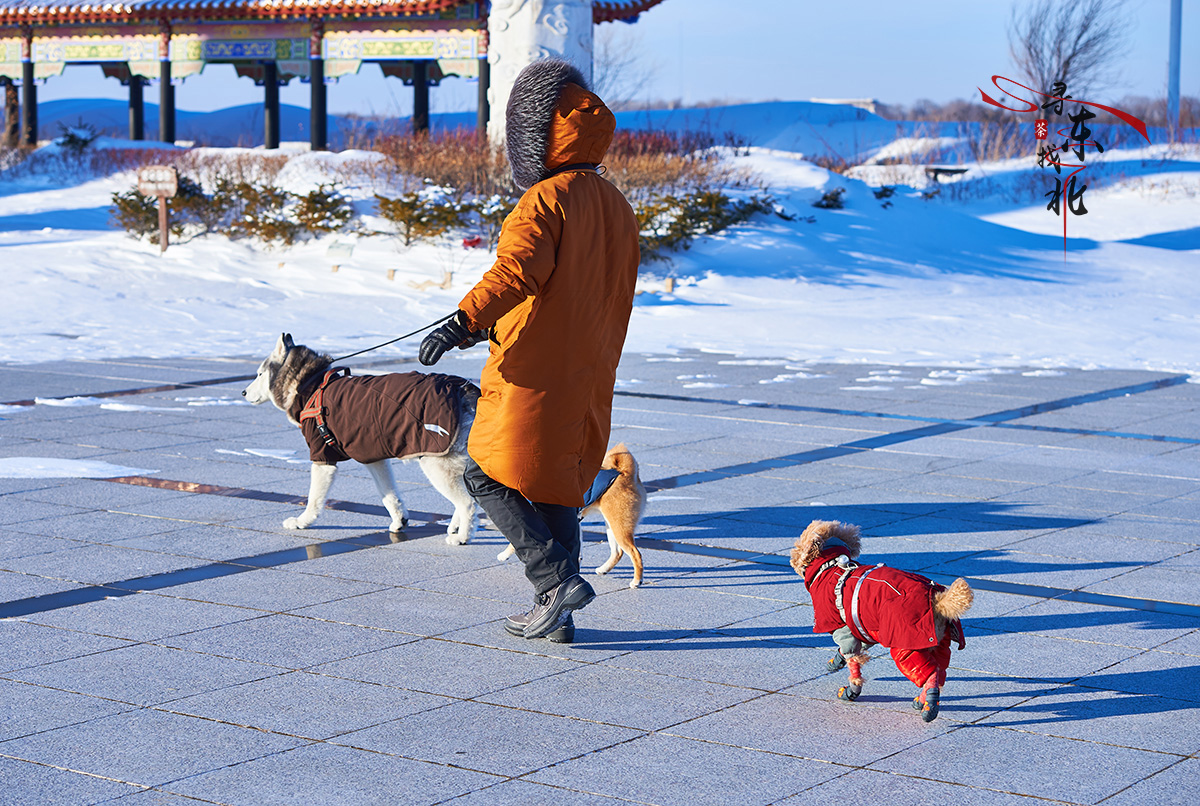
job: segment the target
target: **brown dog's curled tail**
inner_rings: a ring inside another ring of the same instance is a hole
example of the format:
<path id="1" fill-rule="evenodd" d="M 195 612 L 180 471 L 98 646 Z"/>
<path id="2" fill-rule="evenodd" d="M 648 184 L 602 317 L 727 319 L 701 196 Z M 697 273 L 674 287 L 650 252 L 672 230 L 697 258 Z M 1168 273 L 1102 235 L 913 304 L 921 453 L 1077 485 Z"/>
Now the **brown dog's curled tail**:
<path id="1" fill-rule="evenodd" d="M 947 588 L 935 594 L 934 599 L 934 611 L 938 615 L 952 621 L 960 620 L 972 606 L 974 595 L 972 590 L 964 579 L 958 578 Z"/>

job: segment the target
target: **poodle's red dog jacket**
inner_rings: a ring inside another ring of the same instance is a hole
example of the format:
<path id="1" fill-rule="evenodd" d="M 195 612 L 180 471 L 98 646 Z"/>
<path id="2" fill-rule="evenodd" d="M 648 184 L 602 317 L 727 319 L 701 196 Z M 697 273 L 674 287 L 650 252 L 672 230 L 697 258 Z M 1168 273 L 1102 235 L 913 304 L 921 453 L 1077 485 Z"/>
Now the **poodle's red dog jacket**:
<path id="1" fill-rule="evenodd" d="M 299 395 L 289 414 L 299 423 L 310 450 L 310 459 L 317 464 L 333 464 L 350 459 L 363 463 L 371 463 L 384 459 L 443 454 L 451 448 L 458 428 L 461 395 L 466 381 L 456 376 L 418 372 L 398 373 L 376 376 L 349 377 L 349 370 L 341 369 L 325 373 L 319 387 L 315 386 Z M 320 430 L 323 424 L 327 430 L 324 435 Z"/>
<path id="2" fill-rule="evenodd" d="M 833 545 L 825 548 L 805 570 L 805 584 L 812 599 L 814 610 L 814 632 L 831 633 L 845 625 L 864 644 L 880 644 L 895 650 L 915 650 L 932 649 L 939 645 L 933 607 L 933 596 L 943 587 L 920 575 L 884 566 L 857 566 L 851 561 L 849 569 L 837 564 L 838 555 L 849 555 L 844 545 Z M 948 632 L 953 631 L 961 649 L 965 644 L 958 622 L 953 622 Z"/>

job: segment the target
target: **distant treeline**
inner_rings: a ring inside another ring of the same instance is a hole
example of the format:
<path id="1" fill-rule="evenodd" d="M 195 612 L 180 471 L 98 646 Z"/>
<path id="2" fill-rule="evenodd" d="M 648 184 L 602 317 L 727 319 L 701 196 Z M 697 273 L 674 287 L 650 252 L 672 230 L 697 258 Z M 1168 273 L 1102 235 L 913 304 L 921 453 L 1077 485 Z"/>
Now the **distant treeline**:
<path id="1" fill-rule="evenodd" d="M 922 98 L 911 105 L 880 103 L 876 105 L 876 113 L 887 119 L 901 121 L 959 122 L 964 121 L 989 122 L 1005 122 L 1011 113 L 977 100 L 956 99 L 943 104 Z M 1166 97 L 1154 98 L 1138 95 L 1127 95 L 1114 102 L 1102 99 L 1100 102 L 1138 117 L 1150 126 L 1166 126 L 1167 106 Z M 1182 126 L 1188 128 L 1200 126 L 1200 97 L 1186 96 L 1180 98 L 1180 117 Z M 1099 110 L 1091 110 L 1098 113 L 1096 122 L 1107 123 L 1118 122 L 1112 116 Z"/>

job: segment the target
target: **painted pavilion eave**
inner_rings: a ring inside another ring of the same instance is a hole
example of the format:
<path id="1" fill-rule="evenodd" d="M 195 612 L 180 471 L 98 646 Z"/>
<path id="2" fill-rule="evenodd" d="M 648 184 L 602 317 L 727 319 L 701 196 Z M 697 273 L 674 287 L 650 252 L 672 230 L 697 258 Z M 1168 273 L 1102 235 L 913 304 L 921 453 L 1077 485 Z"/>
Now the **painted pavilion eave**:
<path id="1" fill-rule="evenodd" d="M 464 5 L 472 0 L 137 0 L 133 2 L 84 2 L 42 3 L 25 0 L 0 0 L 0 26 L 114 23 L 132 23 L 166 20 L 278 20 L 302 18 L 343 17 L 401 17 L 432 14 Z M 599 0 L 593 6 L 593 20 L 597 23 L 629 19 L 659 4 L 663 0 Z"/>
<path id="2" fill-rule="evenodd" d="M 165 20 L 279 20 L 301 18 L 388 16 L 395 17 L 431 14 L 466 4 L 469 0 L 248 0 L 144 0 L 140 2 L 54 3 L 0 3 L 0 26 L 84 23 L 130 23 Z"/>
<path id="3" fill-rule="evenodd" d="M 597 23 L 625 20 L 635 16 L 663 2 L 663 0 L 622 0 L 618 1 L 606 0 L 597 0 L 593 6 L 593 21 Z"/>

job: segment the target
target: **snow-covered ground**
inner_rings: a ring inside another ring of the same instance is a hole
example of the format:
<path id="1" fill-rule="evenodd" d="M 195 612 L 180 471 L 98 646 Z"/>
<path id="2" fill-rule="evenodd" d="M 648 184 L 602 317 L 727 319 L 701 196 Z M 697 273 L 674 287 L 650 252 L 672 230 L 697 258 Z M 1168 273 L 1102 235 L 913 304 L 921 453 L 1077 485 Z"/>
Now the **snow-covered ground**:
<path id="1" fill-rule="evenodd" d="M 1024 161 L 981 165 L 930 201 L 922 196 L 933 187 L 923 172 L 904 165 L 870 165 L 841 176 L 815 166 L 799 151 L 757 147 L 728 158 L 760 175 L 790 221 L 770 214 L 694 244 L 691 249 L 645 269 L 625 349 L 664 353 L 692 347 L 803 363 L 848 362 L 955 367 L 1134 368 L 1200 373 L 1200 151 L 1186 148 L 1111 149 L 1087 160 L 1109 179 L 1085 194 L 1088 215 L 1070 217 L 1064 251 L 1062 220 L 1046 210 L 1040 194 L 1053 180 Z M 133 186 L 132 172 L 77 183 L 50 178 L 0 182 L 0 253 L 8 303 L 0 325 L 0 361 L 26 362 L 97 357 L 256 356 L 268 351 L 281 331 L 334 355 L 370 346 L 449 313 L 492 261 L 486 250 L 424 244 L 401 250 L 392 238 L 336 236 L 273 251 L 211 235 L 173 244 L 161 257 L 157 246 L 134 240 L 108 223 L 111 194 Z M 317 184 L 340 160 L 364 158 L 363 153 L 298 156 L 283 177 L 292 190 Z M 824 192 L 845 187 L 844 210 L 813 208 Z M 385 349 L 388 354 L 414 355 L 418 338 Z M 898 185 L 889 199 L 875 197 L 880 185 Z M 448 270 L 450 288 L 437 287 Z"/>

